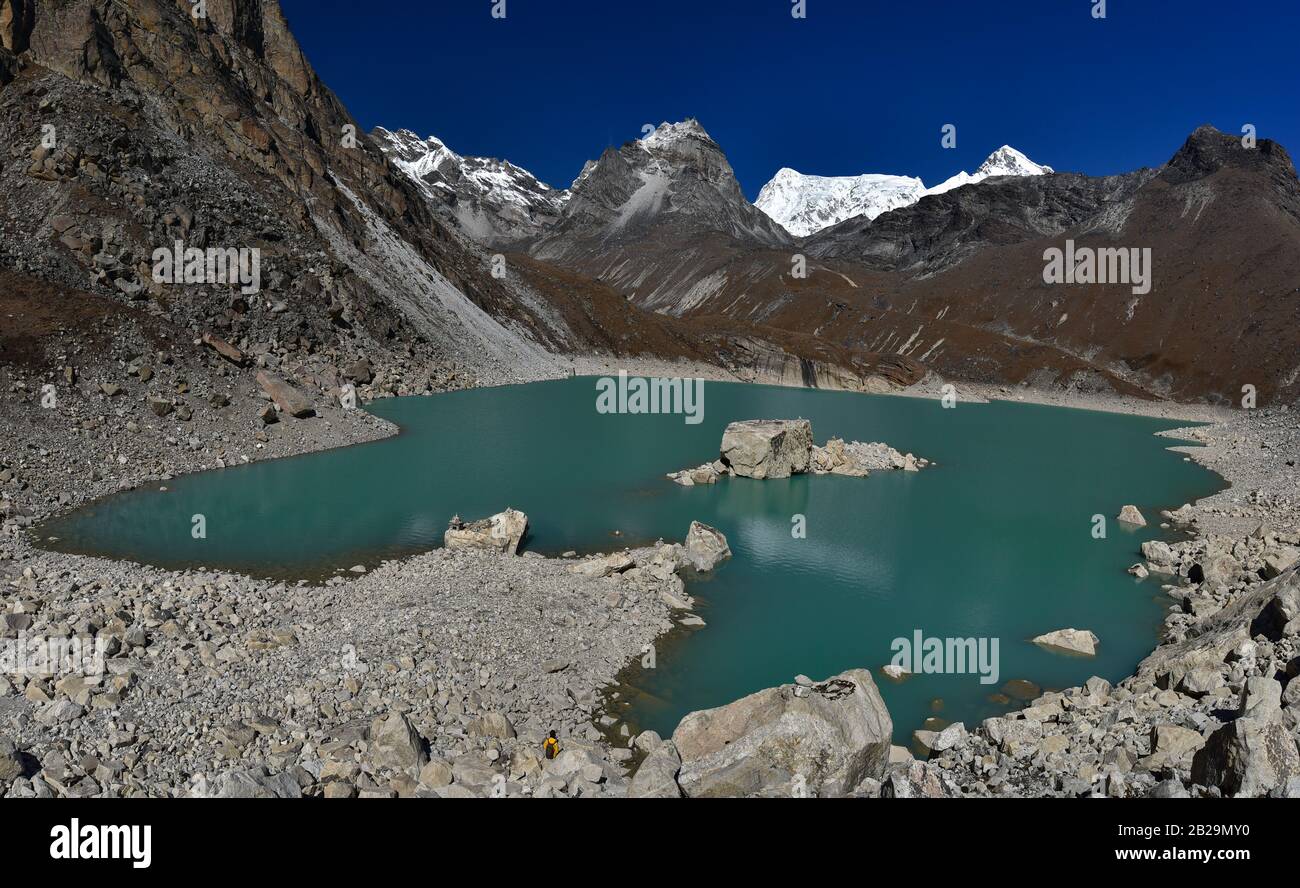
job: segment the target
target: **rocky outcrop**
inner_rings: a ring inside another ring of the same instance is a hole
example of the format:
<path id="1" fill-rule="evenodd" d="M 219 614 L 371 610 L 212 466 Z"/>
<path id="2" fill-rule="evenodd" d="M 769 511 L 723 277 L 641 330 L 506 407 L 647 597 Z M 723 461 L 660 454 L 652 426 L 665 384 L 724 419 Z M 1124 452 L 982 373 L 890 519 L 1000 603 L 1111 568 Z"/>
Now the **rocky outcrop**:
<path id="1" fill-rule="evenodd" d="M 878 443 L 846 442 L 842 439 L 832 437 L 824 447 L 813 447 L 811 453 L 812 470 L 818 474 L 835 474 L 865 478 L 871 471 L 898 470 L 915 472 L 930 465 L 928 460 L 916 457 L 910 453 L 904 454 L 886 444 Z"/>
<path id="2" fill-rule="evenodd" d="M 1147 523 L 1144 517 L 1135 505 L 1124 505 L 1118 515 L 1117 520 L 1122 523 L 1138 527 L 1144 527 Z"/>
<path id="3" fill-rule="evenodd" d="M 684 486 L 714 483 L 726 475 L 757 479 L 780 478 L 807 473 L 866 477 L 871 471 L 882 470 L 916 471 L 931 465 L 929 460 L 902 453 L 884 443 L 845 442 L 842 438 L 831 438 L 824 447 L 813 445 L 811 425 L 808 420 L 751 420 L 731 423 L 724 432 L 719 460 L 695 468 L 669 474 L 669 478 Z"/>
<path id="4" fill-rule="evenodd" d="M 480 549 L 499 552 L 510 555 L 517 554 L 519 546 L 527 531 L 528 521 L 526 514 L 512 508 L 507 509 L 488 518 L 468 523 L 462 521 L 457 517 L 453 517 L 444 535 L 444 546 L 449 549 Z"/>
<path id="5" fill-rule="evenodd" d="M 784 478 L 808 471 L 812 439 L 811 423 L 806 420 L 750 420 L 728 424 L 722 439 L 720 460 L 736 475 L 753 479 Z"/>
<path id="6" fill-rule="evenodd" d="M 1216 787 L 1225 794 L 1238 797 L 1262 796 L 1286 786 L 1289 780 L 1300 777 L 1300 752 L 1295 738 L 1282 720 L 1280 713 L 1276 712 L 1256 717 L 1242 716 L 1215 731 L 1195 755 L 1190 778 L 1197 784 Z"/>
<path id="7" fill-rule="evenodd" d="M 720 708 L 691 713 L 681 720 L 671 739 L 683 761 L 677 781 L 687 797 L 756 796 L 842 796 L 850 794 L 865 781 L 882 779 L 888 759 L 893 723 L 868 670 L 854 669 L 819 683 L 798 683 L 760 691 Z"/>
<path id="8" fill-rule="evenodd" d="M 731 552 L 725 535 L 712 527 L 693 520 L 688 532 L 685 544 L 686 558 L 694 569 L 701 572 L 710 571 L 721 561 L 731 557 Z"/>
<path id="9" fill-rule="evenodd" d="M 662 742 L 652 748 L 633 776 L 628 791 L 628 798 L 680 798 L 684 795 L 676 780 L 681 769 L 681 758 L 672 742 Z"/>

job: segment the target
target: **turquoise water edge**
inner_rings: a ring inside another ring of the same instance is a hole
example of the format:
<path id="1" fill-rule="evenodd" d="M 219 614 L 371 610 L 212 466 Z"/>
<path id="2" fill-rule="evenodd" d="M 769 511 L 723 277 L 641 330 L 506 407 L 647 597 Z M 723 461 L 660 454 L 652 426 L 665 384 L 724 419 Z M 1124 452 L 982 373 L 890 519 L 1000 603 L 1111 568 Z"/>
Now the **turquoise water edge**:
<path id="1" fill-rule="evenodd" d="M 438 546 L 452 514 L 476 519 L 512 506 L 530 515 L 528 549 L 548 554 L 609 551 L 657 540 L 682 540 L 692 519 L 715 526 L 728 536 L 734 557 L 689 586 L 708 628 L 662 643 L 653 671 L 633 665 L 623 675 L 628 721 L 668 735 L 684 713 L 721 704 L 803 674 L 819 679 L 855 666 L 874 670 L 902 741 L 928 717 L 971 723 L 1007 707 L 988 698 L 1010 679 L 1028 679 L 1046 688 L 1076 685 L 1094 674 L 1117 681 L 1153 647 L 1168 602 L 1154 579 L 1139 582 L 1125 573 L 1145 539 L 1162 538 L 1156 514 L 1222 489 L 1222 479 L 1165 448 L 1177 442 L 1154 435 L 1184 422 L 1003 402 L 942 408 L 937 400 L 707 382 L 703 423 L 687 424 L 681 415 L 609 415 L 596 412 L 594 379 L 580 378 L 375 402 L 367 409 L 401 427 L 400 435 L 378 442 L 188 476 L 107 498 L 38 528 L 48 547 L 172 568 L 204 566 L 284 579 L 317 577 L 358 564 L 409 556 Z M 781 480 L 727 479 L 716 485 L 683 488 L 663 476 L 715 458 L 725 424 L 742 418 L 810 418 L 817 444 L 831 437 L 888 443 L 939 464 L 920 473 L 878 472 L 867 478 L 804 476 Z M 894 656 L 894 639 L 931 638 L 999 639 L 998 682 L 982 683 L 980 674 L 917 675 L 895 684 L 877 671 Z M 1102 640 L 1095 658 L 1068 657 L 1041 650 L 1027 639 L 1065 626 L 1093 630 Z M 1125 503 L 1138 505 L 1152 525 L 1135 531 L 1113 520 Z M 193 540 L 191 518 L 206 518 L 207 539 Z M 1105 539 L 1092 535 L 1097 513 L 1108 519 Z"/>

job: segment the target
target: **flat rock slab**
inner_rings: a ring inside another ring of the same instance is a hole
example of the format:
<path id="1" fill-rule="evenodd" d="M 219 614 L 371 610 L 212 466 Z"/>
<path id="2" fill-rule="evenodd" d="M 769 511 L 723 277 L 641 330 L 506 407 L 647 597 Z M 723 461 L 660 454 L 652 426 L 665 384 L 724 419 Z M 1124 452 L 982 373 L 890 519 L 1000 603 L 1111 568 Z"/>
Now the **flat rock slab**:
<path id="1" fill-rule="evenodd" d="M 1089 656 L 1096 656 L 1096 646 L 1099 642 L 1098 637 L 1091 631 L 1068 628 L 1043 634 L 1033 639 L 1034 643 L 1047 648 L 1074 654 Z"/>

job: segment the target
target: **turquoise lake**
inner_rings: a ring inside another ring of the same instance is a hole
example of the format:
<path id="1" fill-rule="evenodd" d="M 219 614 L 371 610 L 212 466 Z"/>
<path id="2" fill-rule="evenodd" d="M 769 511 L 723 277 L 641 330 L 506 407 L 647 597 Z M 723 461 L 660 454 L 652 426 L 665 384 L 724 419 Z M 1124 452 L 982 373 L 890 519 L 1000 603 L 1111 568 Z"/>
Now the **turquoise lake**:
<path id="1" fill-rule="evenodd" d="M 625 716 L 637 726 L 670 734 L 681 716 L 805 674 L 818 680 L 854 666 L 873 669 L 894 719 L 899 743 L 928 717 L 971 723 L 1007 708 L 986 698 L 1009 679 L 1028 679 L 1046 688 L 1076 685 L 1094 674 L 1117 681 L 1152 649 L 1168 603 L 1155 580 L 1137 581 L 1125 573 L 1143 541 L 1159 537 L 1158 512 L 1221 490 L 1222 479 L 1165 449 L 1175 442 L 1153 435 L 1177 422 L 1005 402 L 944 408 L 935 400 L 707 382 L 703 423 L 688 426 L 679 415 L 639 416 L 597 414 L 593 378 L 379 401 L 367 408 L 403 428 L 394 439 L 190 476 L 108 498 L 39 528 L 54 548 L 176 568 L 201 565 L 278 578 L 314 577 L 438 547 L 450 516 L 483 517 L 512 505 L 531 519 L 525 548 L 545 553 L 608 551 L 661 538 L 680 541 L 694 518 L 723 530 L 735 555 L 705 580 L 689 583 L 707 628 L 663 640 L 653 671 L 631 666 L 624 676 Z M 939 463 L 921 473 L 881 472 L 867 478 L 804 476 L 783 480 L 730 479 L 713 486 L 681 488 L 663 475 L 716 458 L 723 427 L 734 419 L 810 418 L 817 444 L 833 437 L 888 443 Z M 999 638 L 999 685 L 982 684 L 978 674 L 918 675 L 895 685 L 877 671 L 893 657 L 891 642 L 919 631 L 929 638 Z M 1027 639 L 1065 626 L 1093 630 L 1102 639 L 1096 658 L 1069 657 L 1040 650 Z M 1153 526 L 1127 531 L 1113 519 L 1125 502 L 1139 506 Z M 194 514 L 206 516 L 207 539 L 190 537 Z M 1107 538 L 1094 539 L 1092 515 L 1107 515 Z M 806 539 L 791 535 L 795 515 L 806 516 Z"/>

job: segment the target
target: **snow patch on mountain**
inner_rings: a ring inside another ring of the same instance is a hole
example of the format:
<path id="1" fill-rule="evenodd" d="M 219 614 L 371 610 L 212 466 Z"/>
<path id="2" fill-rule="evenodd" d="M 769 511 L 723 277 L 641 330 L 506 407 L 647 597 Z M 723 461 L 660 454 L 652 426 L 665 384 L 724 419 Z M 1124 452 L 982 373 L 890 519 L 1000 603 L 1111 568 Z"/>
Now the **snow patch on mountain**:
<path id="1" fill-rule="evenodd" d="M 505 160 L 459 155 L 437 137 L 422 138 L 410 130 L 389 131 L 381 127 L 375 129 L 372 135 L 393 164 L 421 187 L 433 206 L 449 217 L 473 239 L 489 244 L 508 243 L 532 236 L 558 217 L 570 196 L 568 190 L 558 190 L 539 180 L 529 171 Z"/>

